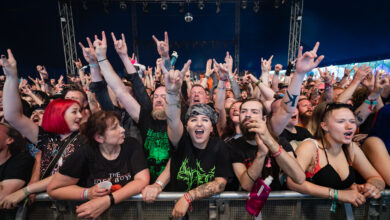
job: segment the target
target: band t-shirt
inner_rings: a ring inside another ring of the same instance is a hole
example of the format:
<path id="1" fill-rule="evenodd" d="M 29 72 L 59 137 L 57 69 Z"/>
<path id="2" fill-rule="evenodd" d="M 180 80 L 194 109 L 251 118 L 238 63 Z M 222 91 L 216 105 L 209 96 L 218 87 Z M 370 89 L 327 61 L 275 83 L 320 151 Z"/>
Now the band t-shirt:
<path id="1" fill-rule="evenodd" d="M 231 139 L 228 143 L 230 146 L 230 154 L 232 163 L 243 163 L 247 169 L 251 166 L 253 161 L 256 156 L 257 151 L 259 146 L 250 144 L 242 137 L 235 139 Z M 271 175 L 274 179 L 270 186 L 272 190 L 281 190 L 282 186 L 279 180 L 279 176 L 281 172 L 281 170 L 276 161 L 275 158 L 271 157 L 268 154 L 265 159 L 262 171 L 261 178 L 264 179 Z M 283 148 L 287 152 L 294 152 L 291 146 L 285 138 L 280 138 L 278 142 Z M 230 186 L 229 185 L 229 189 L 234 188 L 238 189 L 238 187 Z"/>
<path id="2" fill-rule="evenodd" d="M 221 140 L 211 136 L 205 149 L 199 149 L 192 145 L 192 141 L 188 133 L 185 130 L 178 144 L 177 149 L 173 150 L 171 157 L 170 172 L 170 181 L 168 191 L 188 191 L 206 183 L 213 181 L 215 177 L 222 177 L 228 180 L 234 176 L 229 156 L 229 152 L 225 143 Z"/>
<path id="3" fill-rule="evenodd" d="M 135 175 L 139 172 L 147 168 L 147 165 L 141 145 L 133 138 L 130 137 L 125 139 L 124 143 L 120 145 L 121 149 L 117 158 L 113 160 L 108 160 L 103 156 L 98 148 L 94 148 L 88 145 L 80 147 L 68 158 L 59 171 L 61 174 L 75 178 L 79 178 L 79 185 L 87 188 L 104 181 L 110 181 L 113 185 L 118 184 L 122 186 L 133 180 Z"/>
<path id="4" fill-rule="evenodd" d="M 138 125 L 144 144 L 144 151 L 150 171 L 150 176 L 151 182 L 154 182 L 161 173 L 164 170 L 169 159 L 170 151 L 171 148 L 167 132 L 167 124 L 166 120 L 156 120 L 151 116 L 151 112 L 146 110 L 141 107 L 139 118 Z"/>
<path id="5" fill-rule="evenodd" d="M 16 179 L 23 180 L 27 184 L 30 179 L 34 162 L 34 158 L 31 156 L 26 152 L 20 152 L 22 153 L 17 153 L 17 154 L 10 157 L 6 162 L 1 165 L 0 166 L 0 182 L 4 180 L 11 179 Z"/>

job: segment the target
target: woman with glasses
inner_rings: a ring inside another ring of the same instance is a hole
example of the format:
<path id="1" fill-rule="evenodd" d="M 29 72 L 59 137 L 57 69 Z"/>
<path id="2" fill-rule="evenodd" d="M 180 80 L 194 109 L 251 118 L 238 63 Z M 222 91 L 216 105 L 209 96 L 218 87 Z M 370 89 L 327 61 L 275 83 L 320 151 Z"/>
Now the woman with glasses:
<path id="1" fill-rule="evenodd" d="M 367 198 L 379 198 L 385 185 L 383 180 L 367 159 L 364 154 L 358 146 L 351 141 L 357 128 L 357 123 L 354 115 L 350 108 L 350 105 L 337 103 L 328 103 L 323 111 L 319 125 L 314 132 L 313 139 L 308 139 L 300 144 L 296 150 L 297 160 L 305 171 L 306 175 L 306 181 L 300 185 L 296 184 L 288 177 L 288 185 L 290 189 L 303 193 L 324 198 L 328 198 L 334 201 L 332 211 L 334 211 L 338 199 L 343 202 L 352 203 L 355 207 L 364 204 Z M 366 180 L 366 183 L 361 185 L 355 184 L 355 171 L 359 172 L 362 177 Z"/>

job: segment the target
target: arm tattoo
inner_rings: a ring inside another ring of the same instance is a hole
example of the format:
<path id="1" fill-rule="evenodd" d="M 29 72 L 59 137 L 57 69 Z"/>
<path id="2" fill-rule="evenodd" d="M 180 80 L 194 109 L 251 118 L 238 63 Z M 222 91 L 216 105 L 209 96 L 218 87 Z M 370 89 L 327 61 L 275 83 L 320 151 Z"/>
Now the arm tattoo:
<path id="1" fill-rule="evenodd" d="M 385 186 L 384 182 L 378 179 L 372 179 L 368 181 L 366 181 L 376 187 L 378 190 L 382 191 L 385 187 Z"/>
<path id="2" fill-rule="evenodd" d="M 218 193 L 222 192 L 224 189 L 226 184 L 223 182 L 218 182 L 214 180 L 214 181 L 204 184 L 201 185 L 194 189 L 194 194 L 193 199 L 195 200 L 209 197 Z"/>
<path id="3" fill-rule="evenodd" d="M 297 100 L 298 95 L 293 95 L 295 94 L 291 95 L 289 92 L 289 91 L 286 92 L 287 96 L 287 99 L 288 97 L 289 101 L 283 103 L 287 104 L 291 102 L 291 107 L 294 107 L 296 103 L 296 98 Z"/>
<path id="4" fill-rule="evenodd" d="M 357 119 L 360 123 L 363 122 L 363 119 L 360 114 L 362 112 L 358 111 L 356 114 L 356 117 Z"/>
<path id="5" fill-rule="evenodd" d="M 167 71 L 170 71 L 172 68 L 171 63 L 169 59 L 164 59 L 164 63 L 163 63 L 165 68 L 166 68 Z"/>

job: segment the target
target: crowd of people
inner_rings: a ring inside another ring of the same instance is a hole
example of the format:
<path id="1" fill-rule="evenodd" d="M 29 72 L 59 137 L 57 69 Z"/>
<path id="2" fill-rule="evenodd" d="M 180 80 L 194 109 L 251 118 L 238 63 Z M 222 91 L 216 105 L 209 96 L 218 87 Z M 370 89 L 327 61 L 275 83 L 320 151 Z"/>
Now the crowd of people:
<path id="1" fill-rule="evenodd" d="M 78 72 L 66 81 L 62 75 L 58 80 L 52 79 L 44 66 L 38 65 L 39 78 L 19 79 L 16 60 L 10 48 L 0 61 L 4 74 L 0 80 L 0 209 L 14 209 L 27 198 L 32 202 L 36 193 L 47 192 L 53 199 L 84 201 L 75 211 L 80 218 L 96 218 L 111 206 L 139 193 L 145 202 L 153 203 L 163 191 L 185 192 L 173 207 L 172 217 L 183 217 L 192 207 L 192 202 L 226 191 L 250 191 L 258 178 L 274 177 L 270 186 L 273 191 L 290 189 L 301 193 L 360 206 L 369 198 L 378 199 L 385 187 L 390 185 L 390 129 L 390 96 L 389 75 L 375 71 L 365 65 L 346 70 L 343 78 L 337 78 L 326 69 L 318 69 L 321 77 L 315 78 L 306 74 L 319 66 L 324 56 L 318 56 L 319 41 L 306 53 L 301 46 L 296 60 L 290 61 L 283 76 L 279 74 L 284 66 L 276 64 L 272 75 L 272 59 L 261 59 L 261 74 L 260 79 L 246 71 L 240 76 L 233 68 L 233 59 L 227 51 L 224 62 L 208 59 L 203 77 L 198 81 L 192 78 L 189 59 L 180 70 L 170 58 L 168 34 L 164 32 L 164 41 L 153 36 L 159 56 L 155 68 L 145 67 L 133 56 L 129 57 L 124 34 L 119 40 L 112 32 L 113 45 L 124 66 L 125 74 L 121 79 L 109 62 L 114 57 L 107 57 L 108 40 L 104 31 L 100 37 L 86 38 L 87 44 L 79 43 L 87 65 L 83 66 L 81 60 L 74 61 Z M 103 187 L 107 182 L 111 183 L 111 187 Z"/>

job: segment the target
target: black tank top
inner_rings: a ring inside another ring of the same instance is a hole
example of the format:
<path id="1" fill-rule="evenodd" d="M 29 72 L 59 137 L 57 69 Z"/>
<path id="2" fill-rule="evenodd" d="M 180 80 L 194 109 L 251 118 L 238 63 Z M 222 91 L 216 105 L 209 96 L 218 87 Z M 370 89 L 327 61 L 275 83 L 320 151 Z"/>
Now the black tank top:
<path id="1" fill-rule="evenodd" d="M 315 184 L 336 189 L 345 189 L 350 187 L 355 181 L 355 170 L 349 164 L 349 174 L 345 180 L 341 180 L 340 176 L 339 175 L 336 171 L 329 163 L 327 152 L 328 151 L 324 150 L 326 157 L 327 161 L 327 165 L 322 168 L 317 172 L 310 178 L 306 179 L 309 181 Z M 343 148 L 344 155 L 346 153 Z"/>

